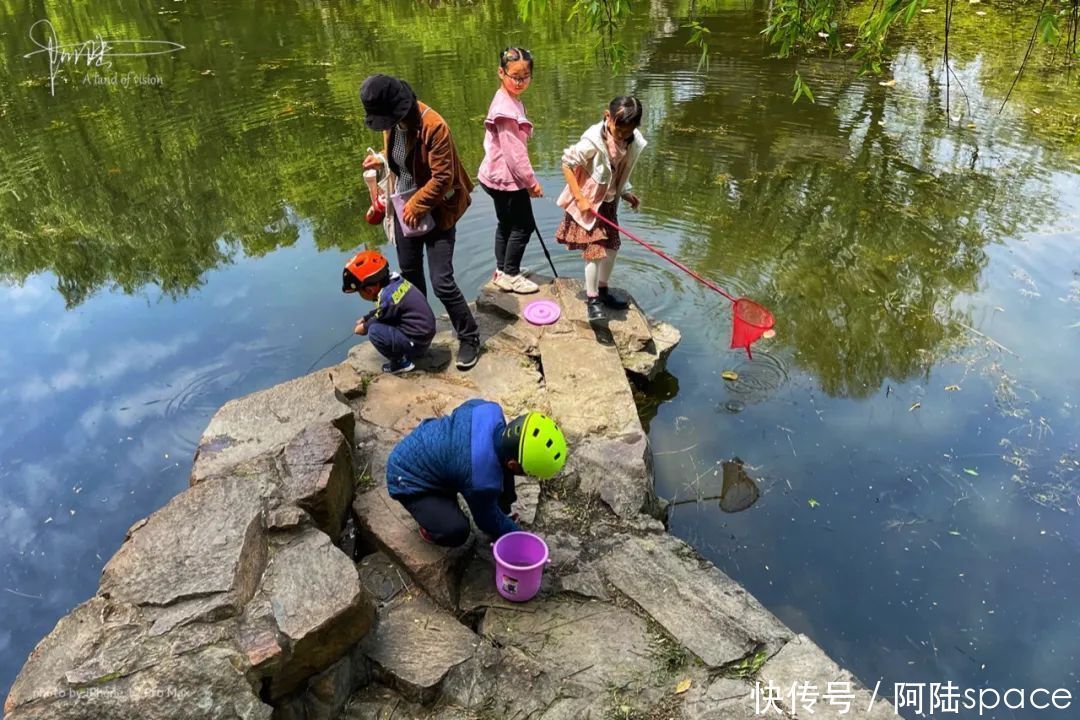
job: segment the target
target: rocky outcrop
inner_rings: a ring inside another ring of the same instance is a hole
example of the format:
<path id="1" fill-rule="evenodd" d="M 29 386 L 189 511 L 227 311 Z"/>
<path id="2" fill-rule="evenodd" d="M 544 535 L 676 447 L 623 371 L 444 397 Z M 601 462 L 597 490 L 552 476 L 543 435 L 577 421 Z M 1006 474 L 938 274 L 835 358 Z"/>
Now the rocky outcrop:
<path id="1" fill-rule="evenodd" d="M 16 720 L 146 719 L 336 720 L 524 718 L 554 720 L 644 717 L 674 720 L 726 720 L 757 717 L 753 684 L 850 682 L 856 696 L 849 717 L 884 718 L 890 706 L 878 700 L 873 714 L 859 714 L 870 694 L 806 637 L 794 634 L 732 580 L 665 531 L 653 486 L 651 454 L 625 373 L 655 377 L 678 338 L 677 330 L 645 317 L 635 305 L 597 325 L 586 322 L 580 283 L 560 279 L 527 298 L 484 287 L 476 307 L 485 347 L 479 366 L 466 374 L 449 367 L 454 341 L 448 330 L 439 334 L 417 372 L 403 378 L 380 374 L 381 359 L 367 343 L 359 343 L 341 365 L 229 402 L 214 416 L 198 446 L 189 489 L 132 529 L 103 572 L 99 593 L 62 620 L 29 657 L 5 704 L 6 717 Z M 543 536 L 551 553 L 539 595 L 527 604 L 511 603 L 496 593 L 491 545 L 477 530 L 468 544 L 451 550 L 424 543 L 411 516 L 385 490 L 386 461 L 393 446 L 425 418 L 445 414 L 471 396 L 497 400 L 509 416 L 536 408 L 554 415 L 568 435 L 573 453 L 561 477 L 550 482 L 520 481 L 515 509 L 523 526 Z M 564 316 L 552 326 L 537 329 L 521 320 L 522 307 L 541 296 L 560 302 Z M 810 717 L 780 697 L 784 718 Z"/>
<path id="2" fill-rule="evenodd" d="M 341 402 L 325 371 L 228 403 L 211 422 L 202 440 L 189 488 L 151 516 L 133 526 L 119 550 L 105 566 L 97 596 L 73 611 L 37 646 L 14 683 L 5 704 L 5 716 L 14 720 L 33 718 L 266 719 L 274 712 L 271 704 L 296 691 L 314 693 L 321 688 L 314 680 L 340 663 L 374 623 L 375 609 L 350 558 L 335 546 L 353 496 L 354 476 L 351 440 L 355 423 L 351 408 Z M 354 686 L 350 680 L 341 694 L 338 710 Z"/>
<path id="3" fill-rule="evenodd" d="M 320 371 L 228 402 L 215 413 L 197 446 L 190 481 L 193 486 L 209 477 L 250 468 L 255 475 L 265 467 L 261 462 L 273 456 L 306 428 L 314 424 L 332 424 L 347 438 L 352 438 L 353 416 L 348 405 L 342 403 L 328 372 Z"/>

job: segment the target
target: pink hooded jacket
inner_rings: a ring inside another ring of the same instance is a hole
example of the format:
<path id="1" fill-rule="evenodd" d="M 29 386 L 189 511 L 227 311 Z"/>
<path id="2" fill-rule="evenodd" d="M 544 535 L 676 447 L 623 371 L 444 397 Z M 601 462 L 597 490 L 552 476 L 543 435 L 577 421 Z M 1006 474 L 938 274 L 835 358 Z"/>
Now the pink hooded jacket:
<path id="1" fill-rule="evenodd" d="M 524 105 L 500 87 L 491 102 L 485 122 L 484 158 L 479 169 L 479 181 L 493 190 L 514 191 L 533 188 L 537 181 L 527 153 L 526 143 L 533 130 L 533 124 L 526 118 Z"/>

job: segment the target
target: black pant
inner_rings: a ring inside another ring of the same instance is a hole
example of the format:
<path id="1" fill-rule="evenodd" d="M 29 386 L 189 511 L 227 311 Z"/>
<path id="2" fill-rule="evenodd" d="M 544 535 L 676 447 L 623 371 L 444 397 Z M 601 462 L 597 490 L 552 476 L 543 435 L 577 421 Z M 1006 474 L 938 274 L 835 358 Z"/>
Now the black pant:
<path id="1" fill-rule="evenodd" d="M 455 547 L 465 544 L 471 531 L 468 519 L 460 508 L 456 494 L 427 493 L 426 494 L 403 496 L 397 498 L 422 528 L 427 531 L 433 542 L 441 546 Z M 510 514 L 512 504 L 517 500 L 514 475 L 507 474 L 504 479 L 503 489 L 499 501 L 499 507 L 506 515 Z"/>
<path id="2" fill-rule="evenodd" d="M 497 269 L 511 276 L 520 274 L 520 264 L 527 245 L 535 228 L 535 222 L 528 190 L 508 191 L 497 190 L 481 185 L 493 199 L 497 220 L 495 236 L 495 252 Z"/>
<path id="3" fill-rule="evenodd" d="M 423 256 L 426 247 L 429 266 L 429 274 L 434 291 L 448 313 L 459 340 L 479 345 L 479 329 L 465 298 L 454 279 L 453 253 L 456 236 L 456 227 L 445 230 L 437 228 L 424 235 L 406 238 L 395 215 L 397 257 L 401 275 L 427 296 L 427 286 L 423 270 Z"/>

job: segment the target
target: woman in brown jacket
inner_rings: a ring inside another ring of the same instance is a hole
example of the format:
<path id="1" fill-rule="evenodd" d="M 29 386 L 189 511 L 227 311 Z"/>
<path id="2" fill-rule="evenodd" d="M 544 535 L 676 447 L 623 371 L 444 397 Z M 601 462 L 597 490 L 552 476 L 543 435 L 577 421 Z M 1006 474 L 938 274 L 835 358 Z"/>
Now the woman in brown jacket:
<path id="1" fill-rule="evenodd" d="M 400 273 L 426 295 L 422 258 L 426 249 L 432 288 L 448 313 L 459 340 L 456 366 L 463 370 L 475 366 L 479 353 L 479 333 L 477 324 L 454 278 L 453 257 L 457 222 L 469 206 L 473 186 L 459 158 L 448 126 L 439 114 L 419 100 L 406 82 L 388 75 L 372 75 L 364 81 L 360 93 L 368 128 L 384 131 L 384 155 L 392 176 L 393 192 L 403 197 L 412 192 L 398 214 L 388 202 L 388 211 L 394 214 L 394 234 Z M 382 161 L 372 155 L 364 159 L 364 169 L 377 168 Z M 433 226 L 427 233 L 415 234 L 415 229 L 433 221 Z"/>

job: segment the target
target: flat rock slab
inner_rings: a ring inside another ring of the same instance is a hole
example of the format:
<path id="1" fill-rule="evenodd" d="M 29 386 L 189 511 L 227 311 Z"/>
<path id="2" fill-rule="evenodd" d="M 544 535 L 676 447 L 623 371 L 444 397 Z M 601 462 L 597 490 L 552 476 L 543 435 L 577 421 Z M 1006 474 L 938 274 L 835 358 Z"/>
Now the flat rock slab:
<path id="1" fill-rule="evenodd" d="M 534 360 L 524 355 L 484 349 L 476 367 L 462 372 L 453 367 L 446 371 L 446 377 L 450 380 L 472 388 L 472 397 L 482 397 L 499 403 L 508 417 L 512 418 L 527 411 L 539 408 L 546 409 L 541 374 Z"/>
<path id="2" fill-rule="evenodd" d="M 415 702 L 427 702 L 434 698 L 443 679 L 451 669 L 472 657 L 479 644 L 479 638 L 451 615 L 440 609 L 422 594 L 403 596 L 381 609 L 374 630 L 361 642 L 360 651 L 378 665 L 386 679 L 409 699 Z"/>
<path id="3" fill-rule="evenodd" d="M 540 341 L 541 358 L 552 417 L 556 419 L 564 431 L 574 440 L 598 435 L 615 436 L 642 431 L 634 399 L 617 351 L 612 347 L 605 347 L 594 340 L 571 334 L 567 335 L 544 334 Z"/>
<path id="4" fill-rule="evenodd" d="M 473 657 L 451 670 L 444 681 L 440 701 L 484 713 L 493 718 L 525 718 L 548 717 L 544 712 L 561 698 L 585 698 L 596 693 L 568 678 L 565 673 L 548 667 L 513 647 L 496 647 L 484 641 Z"/>
<path id="5" fill-rule="evenodd" d="M 199 441 L 189 482 L 194 485 L 212 476 L 227 474 L 230 469 L 279 450 L 305 428 L 318 422 L 331 422 L 348 438 L 353 437 L 353 410 L 339 398 L 329 372 L 322 370 L 228 402 L 215 413 Z"/>
<path id="6" fill-rule="evenodd" d="M 792 637 L 791 632 L 744 589 L 713 566 L 695 558 L 689 546 L 668 536 L 640 538 L 626 536 L 616 543 L 598 565 L 607 580 L 637 604 L 673 637 L 701 659 L 706 665 L 715 668 L 740 660 L 762 644 L 773 653 Z"/>
<path id="7" fill-rule="evenodd" d="M 580 489 L 585 492 L 596 494 L 621 518 L 634 518 L 639 512 L 656 510 L 657 502 L 655 495 L 651 451 L 646 433 L 640 429 L 614 437 L 588 437 L 576 444 L 569 459 L 573 472 L 578 476 Z"/>
<path id="8" fill-rule="evenodd" d="M 311 528 L 277 553 L 267 569 L 261 592 L 268 598 L 278 628 L 290 640 L 292 652 L 287 664 L 272 679 L 271 696 L 279 697 L 294 690 L 308 677 L 325 669 L 342 658 L 348 649 L 365 635 L 374 621 L 375 609 L 369 595 L 361 587 L 356 568 L 348 557 L 332 544 L 325 534 Z"/>
<path id="9" fill-rule="evenodd" d="M 189 599 L 220 595 L 222 608 L 230 607 L 237 611 L 252 597 L 267 560 L 267 543 L 262 517 L 262 501 L 245 478 L 225 477 L 214 482 L 190 488 L 176 497 L 135 530 L 103 569 L 100 591 L 114 600 L 133 604 L 162 606 Z M 203 602 L 192 613 L 199 614 L 210 610 Z"/>
<path id="10" fill-rule="evenodd" d="M 587 568 L 581 571 L 564 575 L 559 578 L 559 587 L 562 592 L 571 593 L 590 599 L 609 600 L 610 596 L 599 573 L 595 569 Z"/>
<path id="11" fill-rule="evenodd" d="M 409 574 L 436 602 L 448 609 L 456 608 L 458 578 L 471 549 L 470 543 L 458 548 L 445 548 L 425 542 L 419 534 L 418 525 L 401 504 L 391 498 L 384 485 L 357 496 L 352 505 L 360 524 L 361 532 Z"/>
<path id="12" fill-rule="evenodd" d="M 790 641 L 774 656 L 764 664 L 758 674 L 763 687 L 771 684 L 779 698 L 776 704 L 798 720 L 807 720 L 813 718 L 825 718 L 829 720 L 844 720 L 848 718 L 864 718 L 868 720 L 886 720 L 897 717 L 890 703 L 879 695 L 871 707 L 872 694 L 849 672 L 839 667 L 825 652 L 806 636 L 800 634 Z M 792 686 L 805 684 L 817 689 L 817 701 L 808 708 L 802 705 L 792 706 Z M 836 689 L 841 692 L 850 691 L 853 696 L 848 707 L 821 698 L 829 688 L 829 683 L 846 683 Z"/>
<path id="13" fill-rule="evenodd" d="M 479 633 L 502 647 L 513 646 L 535 659 L 548 671 L 595 690 L 605 689 L 610 686 L 623 686 L 631 690 L 643 688 L 661 671 L 646 622 L 629 611 L 610 604 L 598 602 L 579 602 L 563 598 L 545 598 L 523 604 L 532 613 L 491 607 L 480 623 Z"/>
<path id="14" fill-rule="evenodd" d="M 115 677 L 105 677 L 87 686 L 70 685 L 54 673 L 87 649 L 65 624 L 82 622 L 88 617 L 78 609 L 60 622 L 50 637 L 60 643 L 75 642 L 65 649 L 48 648 L 48 637 L 35 650 L 5 702 L 5 719 L 13 720 L 168 720 L 269 720 L 273 709 L 262 703 L 237 667 L 242 664 L 235 652 L 211 646 L 180 655 L 161 654 L 150 663 Z M 100 611 L 101 598 L 96 598 L 80 608 L 90 607 L 92 614 Z"/>
<path id="15" fill-rule="evenodd" d="M 678 716 L 680 720 L 758 720 L 771 715 L 758 713 L 759 706 L 755 702 L 753 686 L 750 682 L 732 678 L 720 678 L 710 683 L 694 685 L 683 697 L 683 703 Z M 779 718 L 784 717 L 774 712 L 770 717 Z"/>
<path id="16" fill-rule="evenodd" d="M 606 323 L 621 354 L 629 354 L 646 350 L 652 344 L 652 333 L 647 318 L 629 295 L 615 287 L 614 294 L 618 297 L 631 302 L 630 307 L 622 311 L 616 311 L 605 308 Z M 592 327 L 587 316 L 586 293 L 583 283 L 579 280 L 567 278 L 560 278 L 555 281 L 556 292 L 565 317 L 571 322 L 583 328 Z"/>
<path id="17" fill-rule="evenodd" d="M 360 418 L 369 424 L 404 434 L 410 432 L 425 418 L 438 417 L 448 414 L 464 401 L 477 396 L 476 388 L 471 383 L 461 380 L 453 380 L 445 376 L 412 373 L 405 376 L 381 375 L 372 380 L 367 389 L 367 394 L 359 412 Z"/>

